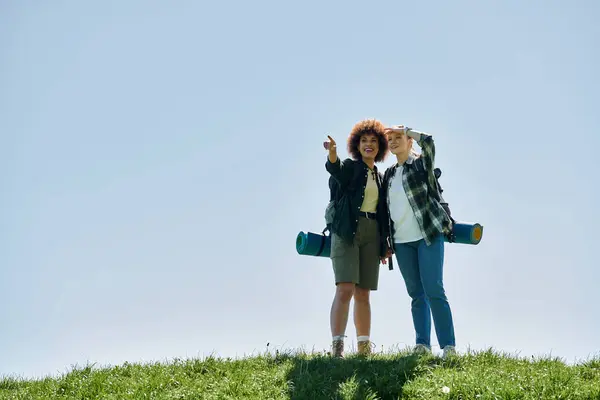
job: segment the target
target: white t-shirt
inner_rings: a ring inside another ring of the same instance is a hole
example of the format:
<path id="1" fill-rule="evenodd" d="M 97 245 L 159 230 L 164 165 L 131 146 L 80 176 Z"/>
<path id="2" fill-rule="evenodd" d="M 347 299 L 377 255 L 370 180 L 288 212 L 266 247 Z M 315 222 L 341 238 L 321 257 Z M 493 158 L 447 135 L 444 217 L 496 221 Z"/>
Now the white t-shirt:
<path id="1" fill-rule="evenodd" d="M 402 178 L 404 165 L 399 165 L 394 176 L 390 181 L 388 201 L 388 206 L 390 211 L 390 215 L 394 225 L 394 243 L 405 243 L 419 240 L 423 238 L 421 230 L 408 199 L 402 183 Z"/>

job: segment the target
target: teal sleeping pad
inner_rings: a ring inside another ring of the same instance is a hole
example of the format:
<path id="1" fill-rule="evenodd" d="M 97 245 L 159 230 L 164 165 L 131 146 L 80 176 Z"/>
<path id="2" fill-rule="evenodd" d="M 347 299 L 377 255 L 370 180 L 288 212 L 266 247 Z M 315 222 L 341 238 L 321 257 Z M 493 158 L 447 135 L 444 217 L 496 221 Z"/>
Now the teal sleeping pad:
<path id="1" fill-rule="evenodd" d="M 301 231 L 297 236 L 296 241 L 296 249 L 299 255 L 306 255 L 326 257 L 330 257 L 331 241 L 331 236 L 318 233 L 306 232 L 307 233 Z"/>
<path id="2" fill-rule="evenodd" d="M 307 255 L 321 257 L 330 257 L 331 243 L 331 237 L 320 233 L 306 232 L 302 231 L 298 233 L 296 240 L 296 249 L 299 255 Z M 453 232 L 455 239 L 452 243 L 476 245 L 480 243 L 483 235 L 483 226 L 478 223 L 474 223 L 456 222 L 453 226 Z M 448 242 L 447 236 L 444 241 Z"/>

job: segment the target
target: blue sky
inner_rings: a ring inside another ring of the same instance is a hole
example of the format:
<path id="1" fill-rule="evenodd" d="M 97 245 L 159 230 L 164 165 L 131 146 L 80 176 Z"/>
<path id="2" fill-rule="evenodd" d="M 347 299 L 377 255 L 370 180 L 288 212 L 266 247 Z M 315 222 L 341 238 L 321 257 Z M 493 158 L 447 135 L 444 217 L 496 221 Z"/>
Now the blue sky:
<path id="1" fill-rule="evenodd" d="M 72 365 L 96 362 L 101 365 L 209 355 L 246 356 L 274 348 L 326 349 L 330 344 L 329 311 L 334 289 L 330 260 L 296 255 L 295 236 L 301 230 L 320 231 L 328 195 L 323 141 L 328 133 L 342 143 L 355 122 L 372 116 L 388 124 L 403 124 L 434 134 L 445 196 L 458 220 L 480 222 L 486 229 L 479 246 L 447 245 L 444 281 L 454 314 L 459 350 L 493 348 L 526 356 L 550 354 L 576 362 L 600 351 L 597 247 L 599 162 L 592 159 L 598 147 L 600 82 L 598 6 L 594 1 L 536 1 L 374 2 L 232 3 L 133 1 L 94 2 L 0 2 L 0 305 L 0 375 L 38 376 L 66 372 Z M 399 272 L 382 267 L 380 290 L 373 294 L 372 340 L 380 347 L 412 345 L 414 338 L 408 297 Z M 351 318 L 347 330 L 350 342 L 356 339 Z"/>

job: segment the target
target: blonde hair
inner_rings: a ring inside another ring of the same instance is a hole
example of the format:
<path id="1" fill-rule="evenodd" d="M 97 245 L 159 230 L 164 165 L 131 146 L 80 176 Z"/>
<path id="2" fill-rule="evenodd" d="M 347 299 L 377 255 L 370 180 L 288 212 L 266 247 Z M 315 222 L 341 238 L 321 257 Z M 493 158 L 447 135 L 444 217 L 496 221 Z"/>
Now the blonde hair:
<path id="1" fill-rule="evenodd" d="M 411 148 L 409 151 L 409 156 L 412 156 L 416 158 L 420 157 L 420 153 L 419 153 L 415 151 L 413 146 L 414 142 L 414 140 L 412 137 L 408 137 L 407 135 L 407 139 L 411 141 Z M 402 132 L 401 135 L 406 135 L 406 133 Z"/>

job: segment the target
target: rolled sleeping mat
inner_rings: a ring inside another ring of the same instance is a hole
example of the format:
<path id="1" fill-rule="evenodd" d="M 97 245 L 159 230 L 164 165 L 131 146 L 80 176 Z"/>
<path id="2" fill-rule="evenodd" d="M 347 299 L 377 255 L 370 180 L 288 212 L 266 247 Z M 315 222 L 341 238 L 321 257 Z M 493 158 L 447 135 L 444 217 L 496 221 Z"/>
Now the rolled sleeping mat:
<path id="1" fill-rule="evenodd" d="M 453 233 L 455 237 L 454 243 L 468 244 L 475 245 L 479 244 L 482 238 L 483 232 L 483 226 L 478 223 L 474 223 L 456 222 L 453 226 Z M 448 238 L 445 239 L 448 241 Z"/>
<path id="2" fill-rule="evenodd" d="M 304 232 L 301 231 L 297 236 L 296 241 L 296 249 L 298 254 L 325 257 L 330 257 L 331 241 L 331 237 L 320 233 Z"/>
<path id="3" fill-rule="evenodd" d="M 321 257 L 330 257 L 331 243 L 331 237 L 320 233 L 304 232 L 302 231 L 298 233 L 296 240 L 296 249 L 299 255 L 307 255 Z M 453 231 L 455 238 L 454 243 L 476 245 L 480 243 L 483 233 L 483 226 L 478 223 L 472 223 L 456 222 L 453 226 Z M 444 241 L 449 242 L 446 236 Z"/>

